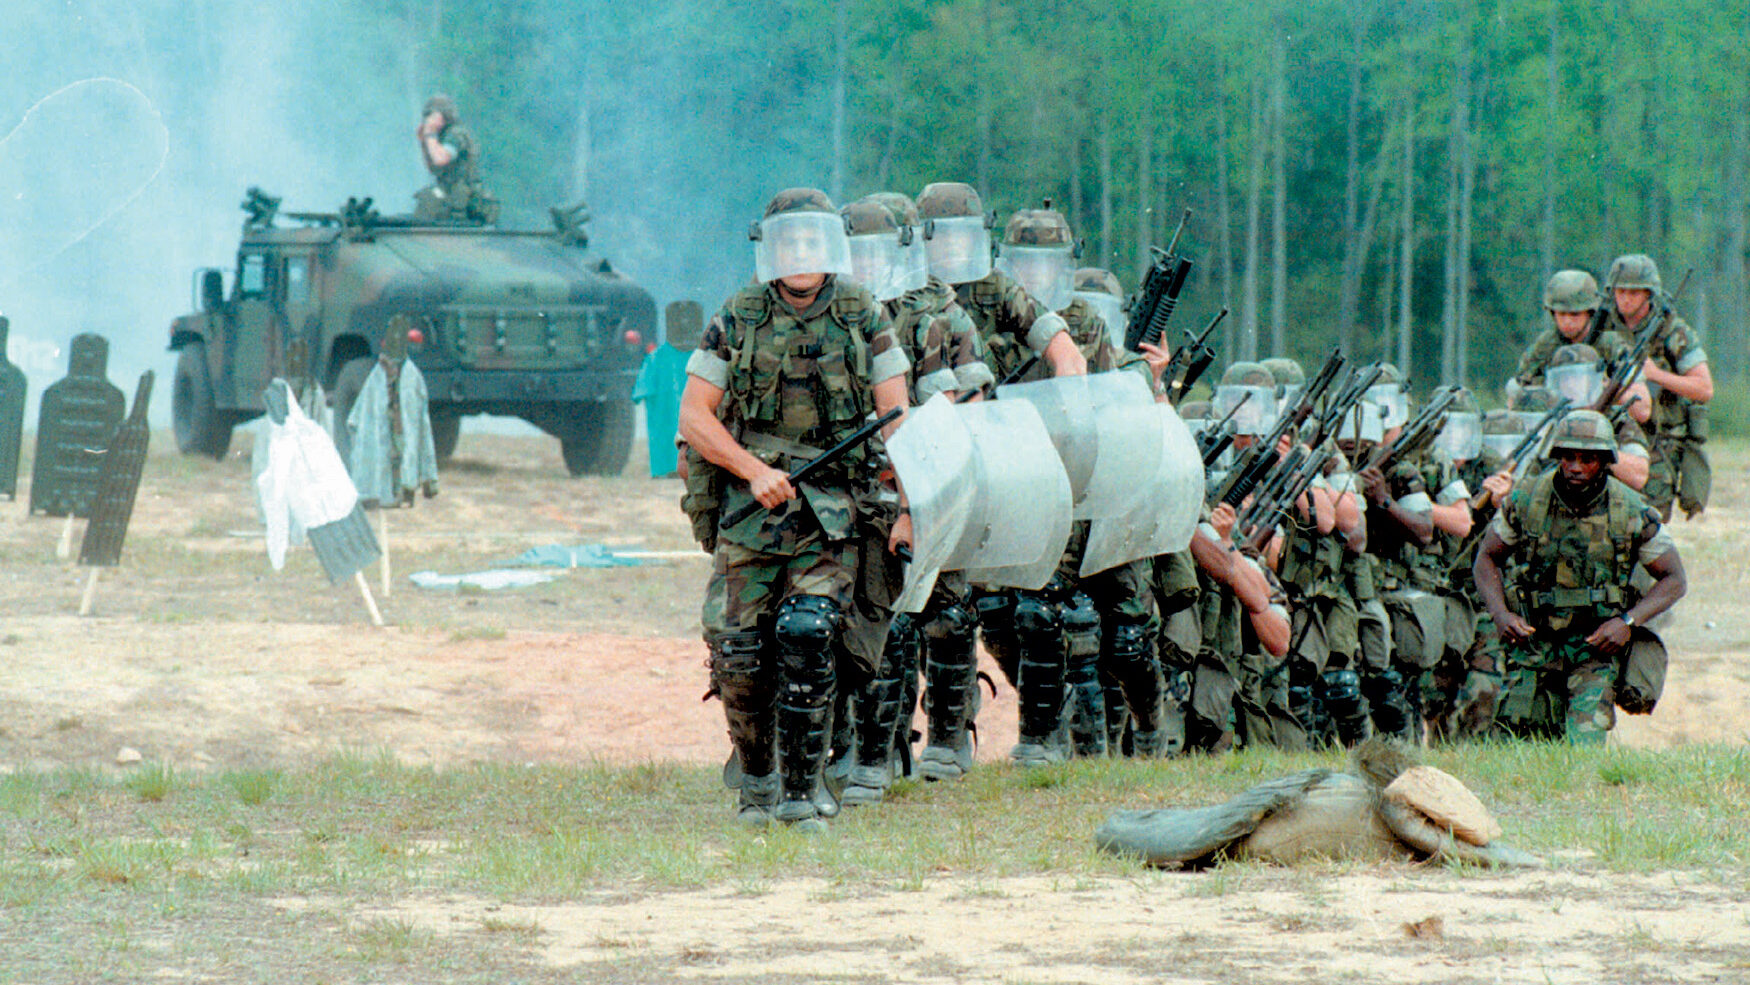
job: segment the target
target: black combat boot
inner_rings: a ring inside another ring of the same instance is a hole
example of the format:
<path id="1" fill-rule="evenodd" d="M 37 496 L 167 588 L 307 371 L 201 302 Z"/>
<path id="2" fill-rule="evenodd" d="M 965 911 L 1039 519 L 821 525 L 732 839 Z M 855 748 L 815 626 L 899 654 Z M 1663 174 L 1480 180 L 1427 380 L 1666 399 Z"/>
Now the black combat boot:
<path id="1" fill-rule="evenodd" d="M 920 640 L 910 617 L 902 613 L 892 619 L 878 672 L 858 690 L 853 702 L 855 722 L 854 765 L 839 800 L 846 806 L 868 805 L 881 801 L 894 776 L 894 743 L 904 691 L 903 669 L 916 659 L 906 651 L 916 651 Z"/>
<path id="2" fill-rule="evenodd" d="M 774 727 L 774 660 L 758 631 L 722 635 L 714 649 L 712 670 L 740 770 L 734 786 L 739 790 L 738 820 L 755 827 L 766 824 L 777 801 L 778 779 L 775 769 Z"/>
<path id="3" fill-rule="evenodd" d="M 918 757 L 917 773 L 926 780 L 939 781 L 959 779 L 971 770 L 974 752 L 971 726 L 978 704 L 977 659 L 975 640 L 976 624 L 972 611 L 956 602 L 943 608 L 924 627 L 925 679 L 924 706 L 927 722 L 927 744 Z"/>
<path id="4" fill-rule="evenodd" d="M 828 753 L 836 675 L 833 648 L 842 620 L 836 603 L 827 597 L 803 595 L 784 599 L 773 626 L 780 657 L 781 687 L 777 713 L 782 799 L 772 816 L 781 822 L 811 830 L 825 827 L 817 797 L 818 778 Z"/>
<path id="5" fill-rule="evenodd" d="M 1102 757 L 1108 750 L 1107 705 L 1100 676 L 1101 634 L 1101 618 L 1091 599 L 1085 593 L 1075 592 L 1061 610 L 1067 649 L 1064 679 L 1068 694 L 1067 723 L 1073 754 L 1080 757 Z"/>
<path id="6" fill-rule="evenodd" d="M 1015 607 L 1015 625 L 1017 645 L 1017 688 L 1020 706 L 1019 740 L 1009 753 L 1010 759 L 1023 766 L 1048 765 L 1066 760 L 1062 723 L 1065 695 L 1066 646 L 1057 604 L 1042 593 L 1021 592 Z"/>

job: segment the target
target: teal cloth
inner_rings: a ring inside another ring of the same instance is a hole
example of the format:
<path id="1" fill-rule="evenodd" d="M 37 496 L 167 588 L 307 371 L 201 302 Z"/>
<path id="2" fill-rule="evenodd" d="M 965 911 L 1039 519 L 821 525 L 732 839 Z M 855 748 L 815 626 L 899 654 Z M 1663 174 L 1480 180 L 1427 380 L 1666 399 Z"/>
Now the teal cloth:
<path id="1" fill-rule="evenodd" d="M 517 557 L 502 563 L 509 565 L 566 567 L 564 568 L 635 566 L 645 563 L 644 559 L 621 557 L 602 544 L 584 544 L 575 546 L 559 545 L 544 545 L 532 548 Z"/>
<path id="2" fill-rule="evenodd" d="M 680 402 L 686 379 L 686 365 L 691 352 L 665 343 L 648 354 L 643 362 L 632 393 L 633 401 L 643 403 L 646 417 L 650 473 L 652 477 L 666 476 L 676 471 L 678 462 L 674 441 L 678 428 Z"/>

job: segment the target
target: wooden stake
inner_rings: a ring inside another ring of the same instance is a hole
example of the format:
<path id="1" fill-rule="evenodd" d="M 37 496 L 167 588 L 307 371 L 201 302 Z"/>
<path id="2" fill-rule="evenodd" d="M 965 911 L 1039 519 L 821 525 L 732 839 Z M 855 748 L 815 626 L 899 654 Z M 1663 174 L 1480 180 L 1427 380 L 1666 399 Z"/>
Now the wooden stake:
<path id="1" fill-rule="evenodd" d="M 367 609 L 373 625 L 377 627 L 384 627 L 384 622 L 368 584 L 361 570 L 355 572 L 354 579 Z"/>
<path id="2" fill-rule="evenodd" d="M 75 518 L 70 512 L 66 518 L 56 550 L 56 557 L 65 561 L 71 557 L 73 527 Z"/>
<path id="3" fill-rule="evenodd" d="M 380 507 L 378 511 L 380 519 L 380 564 L 382 592 L 386 600 L 391 597 L 391 567 L 389 545 L 388 511 Z"/>
<path id="4" fill-rule="evenodd" d="M 95 590 L 101 568 L 93 565 L 90 569 L 87 582 L 83 592 L 79 612 L 80 617 L 88 616 L 92 610 Z"/>

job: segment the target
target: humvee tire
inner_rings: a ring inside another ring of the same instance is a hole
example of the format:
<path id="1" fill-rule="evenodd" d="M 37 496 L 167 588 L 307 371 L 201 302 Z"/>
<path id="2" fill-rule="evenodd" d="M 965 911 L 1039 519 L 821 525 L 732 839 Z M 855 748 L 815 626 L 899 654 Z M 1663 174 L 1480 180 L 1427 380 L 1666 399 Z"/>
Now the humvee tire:
<path id="1" fill-rule="evenodd" d="M 430 418 L 431 429 L 436 457 L 439 463 L 446 462 L 452 457 L 458 442 L 461 419 L 459 415 L 433 413 Z"/>
<path id="2" fill-rule="evenodd" d="M 195 341 L 184 344 L 180 349 L 173 379 L 172 397 L 173 425 L 178 448 L 182 453 L 205 455 L 216 459 L 224 457 L 229 447 L 233 422 L 232 416 L 216 410 L 214 392 L 206 359 L 206 348 L 203 342 Z"/>
<path id="3" fill-rule="evenodd" d="M 633 404 L 625 401 L 575 402 L 568 427 L 560 434 L 562 456 L 569 473 L 574 477 L 589 475 L 614 476 L 623 472 L 629 456 L 635 423 Z"/>

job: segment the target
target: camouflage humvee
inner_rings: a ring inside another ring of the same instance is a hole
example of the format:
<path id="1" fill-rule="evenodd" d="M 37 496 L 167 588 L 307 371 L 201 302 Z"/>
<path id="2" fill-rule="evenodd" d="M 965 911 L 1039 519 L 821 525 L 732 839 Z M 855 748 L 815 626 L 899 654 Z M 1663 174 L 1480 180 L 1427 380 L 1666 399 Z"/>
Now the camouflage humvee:
<path id="1" fill-rule="evenodd" d="M 485 413 L 519 417 L 558 438 L 570 473 L 617 474 L 625 463 L 634 429 L 630 392 L 648 339 L 656 338 L 655 305 L 649 294 L 587 251 L 583 208 L 554 209 L 552 230 L 521 231 L 474 224 L 434 223 L 375 213 L 369 199 L 349 201 L 340 213 L 288 213 L 295 225 L 277 225 L 278 200 L 250 188 L 239 250 L 227 297 L 225 272 L 215 268 L 196 272 L 197 311 L 172 322 L 169 347 L 179 354 L 171 392 L 177 445 L 185 453 L 224 456 L 234 426 L 261 413 L 261 393 L 273 377 L 322 384 L 330 396 L 337 420 L 344 420 L 390 325 L 408 328 L 408 351 L 427 380 L 434 437 L 440 459 L 453 452 L 462 416 Z"/>

